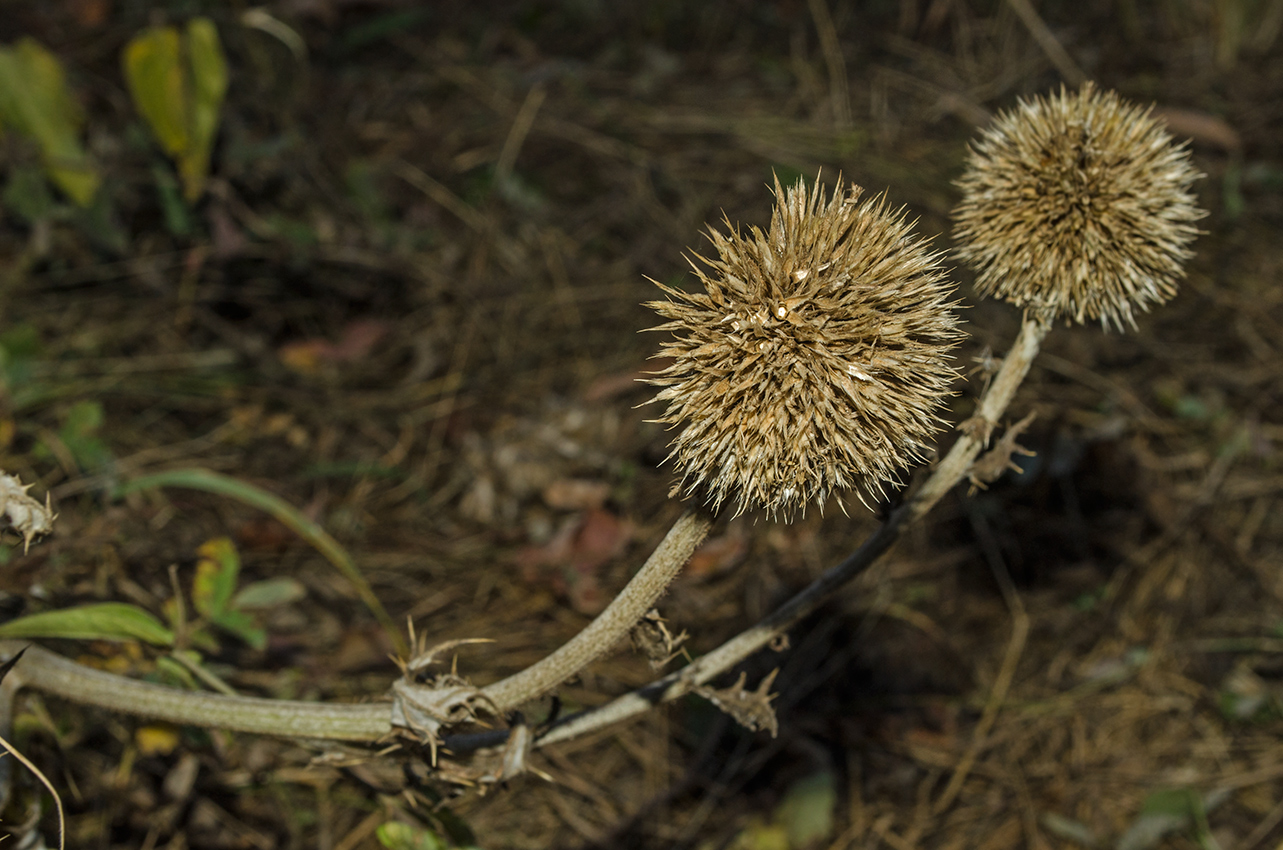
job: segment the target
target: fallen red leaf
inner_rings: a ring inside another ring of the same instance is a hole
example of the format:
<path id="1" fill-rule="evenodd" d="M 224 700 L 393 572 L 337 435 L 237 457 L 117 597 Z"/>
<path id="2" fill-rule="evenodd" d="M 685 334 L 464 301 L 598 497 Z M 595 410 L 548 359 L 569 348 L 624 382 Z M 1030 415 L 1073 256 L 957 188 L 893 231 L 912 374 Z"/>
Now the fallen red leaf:
<path id="1" fill-rule="evenodd" d="M 524 579 L 531 583 L 548 583 L 555 592 L 567 598 L 576 611 L 590 615 L 599 613 L 608 602 L 600 583 L 601 569 L 622 555 L 633 535 L 634 525 L 603 509 L 593 509 L 567 523 L 544 545 L 524 548 L 516 557 Z"/>
<path id="2" fill-rule="evenodd" d="M 390 326 L 388 322 L 376 320 L 356 320 L 346 326 L 338 342 L 331 342 L 325 339 L 313 339 L 287 343 L 279 348 L 278 355 L 283 364 L 294 371 L 304 374 L 315 374 L 323 364 L 338 364 L 363 359 L 387 332 Z"/>
<path id="3" fill-rule="evenodd" d="M 542 498 L 549 507 L 560 510 L 583 510 L 601 508 L 610 494 L 610 485 L 604 482 L 585 479 L 563 478 L 550 483 L 542 492 Z"/>

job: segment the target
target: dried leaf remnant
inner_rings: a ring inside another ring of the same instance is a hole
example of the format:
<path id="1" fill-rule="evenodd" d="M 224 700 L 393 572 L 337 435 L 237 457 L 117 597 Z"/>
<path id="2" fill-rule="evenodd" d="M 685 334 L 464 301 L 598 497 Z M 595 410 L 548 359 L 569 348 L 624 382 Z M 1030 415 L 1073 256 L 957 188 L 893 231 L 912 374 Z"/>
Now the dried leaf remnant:
<path id="1" fill-rule="evenodd" d="M 18 477 L 5 474 L 0 470 L 0 514 L 9 521 L 10 525 L 23 536 L 25 553 L 33 540 L 52 531 L 53 523 L 58 516 L 52 510 L 50 498 L 46 493 L 46 502 L 42 504 L 30 496 L 28 492 L 32 485 L 23 485 Z"/>
<path id="2" fill-rule="evenodd" d="M 478 688 L 457 674 L 457 664 L 451 664 L 451 673 L 441 673 L 428 680 L 426 672 L 440 654 L 460 645 L 489 641 L 482 639 L 458 639 L 427 648 L 422 640 L 416 641 L 412 630 L 411 643 L 417 648 L 414 656 L 408 659 L 396 659 L 404 675 L 392 685 L 391 723 L 394 729 L 408 733 L 430 747 L 434 767 L 437 762 L 437 752 L 442 740 L 441 732 L 466 723 L 477 722 L 482 714 L 495 715 L 499 713 L 491 700 Z"/>
<path id="3" fill-rule="evenodd" d="M 1031 412 L 1021 420 L 1008 428 L 995 447 L 984 454 L 973 463 L 967 474 L 971 485 L 970 494 L 974 494 L 977 489 L 987 489 L 987 485 L 997 480 L 1008 471 L 1021 472 L 1022 468 L 1014 462 L 1013 456 L 1018 455 L 1033 457 L 1037 453 L 1022 446 L 1016 442 L 1019 437 L 1032 423 L 1036 417 L 1036 412 Z"/>
<path id="4" fill-rule="evenodd" d="M 674 635 L 667 625 L 667 621 L 662 617 L 657 609 L 651 609 L 632 629 L 629 636 L 633 647 L 647 657 L 653 670 L 660 670 L 683 652 L 682 646 L 691 636 L 684 630 Z"/>
<path id="5" fill-rule="evenodd" d="M 778 695 L 769 692 L 780 669 L 776 669 L 763 678 L 756 690 L 748 691 L 746 685 L 747 674 L 742 672 L 734 685 L 720 690 L 701 685 L 693 690 L 751 731 L 766 730 L 774 737 L 778 734 L 778 721 L 770 702 Z"/>

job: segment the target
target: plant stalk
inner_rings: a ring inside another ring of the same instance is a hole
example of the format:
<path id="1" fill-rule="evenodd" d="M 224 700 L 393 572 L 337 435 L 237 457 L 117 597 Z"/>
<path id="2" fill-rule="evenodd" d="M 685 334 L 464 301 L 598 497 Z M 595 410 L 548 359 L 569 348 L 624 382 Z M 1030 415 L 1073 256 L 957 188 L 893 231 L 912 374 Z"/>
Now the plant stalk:
<path id="1" fill-rule="evenodd" d="M 565 720 L 537 739 L 537 746 L 566 740 L 637 715 L 684 694 L 725 672 L 812 613 L 849 580 L 875 562 L 897 540 L 904 528 L 919 518 L 966 475 L 1026 375 L 1053 321 L 1049 316 L 1027 313 L 1018 337 L 970 421 L 982 425 L 965 430 L 931 476 L 855 553 L 834 567 L 762 621 L 681 670 L 595 710 Z M 390 702 L 354 704 L 290 701 L 189 692 L 147 683 L 85 667 L 34 645 L 10 674 L 14 687 L 30 687 L 84 704 L 174 723 L 288 737 L 372 742 L 392 732 Z M 623 638 L 668 587 L 712 526 L 713 517 L 702 509 L 685 512 L 637 574 L 598 618 L 554 653 L 527 669 L 482 689 L 502 714 L 547 692 L 573 676 Z M 27 644 L 17 641 L 0 641 L 0 655 L 7 659 Z"/>
<path id="2" fill-rule="evenodd" d="M 174 723 L 285 737 L 363 741 L 374 741 L 391 733 L 391 702 L 355 704 L 291 701 L 185 691 L 144 682 L 86 667 L 39 647 L 30 645 L 22 660 L 9 675 L 15 688 L 30 687 L 80 703 Z M 483 689 L 502 714 L 556 687 L 616 644 L 641 619 L 676 576 L 711 527 L 713 519 L 706 511 L 692 510 L 681 516 L 648 560 L 618 596 L 592 623 L 559 649 L 533 666 Z M 19 641 L 0 641 L 0 654 L 5 660 L 29 644 Z"/>
<path id="3" fill-rule="evenodd" d="M 536 740 L 536 747 L 567 740 L 644 713 L 659 704 L 678 698 L 724 673 L 784 633 L 824 604 L 836 591 L 871 565 L 895 543 L 904 529 L 925 514 L 964 477 L 986 443 L 990 427 L 967 427 L 924 485 L 905 501 L 860 548 L 758 623 L 682 669 L 596 709 L 573 716 L 553 726 Z M 1052 316 L 1027 312 L 1017 338 L 969 422 L 976 425 L 996 426 L 1023 381 L 1053 323 Z"/>
<path id="4" fill-rule="evenodd" d="M 290 737 L 344 740 L 376 740 L 391 731 L 389 702 L 359 704 L 291 701 L 186 691 L 148 683 L 86 667 L 40 647 L 20 641 L 0 641 L 0 653 L 7 659 L 24 647 L 28 647 L 24 657 L 5 679 L 14 678 L 16 687 L 29 687 L 76 702 L 128 714 L 139 715 L 177 724 L 221 728 L 236 731 Z"/>
<path id="5" fill-rule="evenodd" d="M 553 653 L 525 670 L 483 688 L 483 692 L 503 714 L 546 693 L 570 678 L 625 637 L 651 608 L 677 575 L 711 528 L 713 516 L 704 509 L 692 509 L 678 519 L 655 551 L 633 578 L 598 617 L 573 638 Z"/>

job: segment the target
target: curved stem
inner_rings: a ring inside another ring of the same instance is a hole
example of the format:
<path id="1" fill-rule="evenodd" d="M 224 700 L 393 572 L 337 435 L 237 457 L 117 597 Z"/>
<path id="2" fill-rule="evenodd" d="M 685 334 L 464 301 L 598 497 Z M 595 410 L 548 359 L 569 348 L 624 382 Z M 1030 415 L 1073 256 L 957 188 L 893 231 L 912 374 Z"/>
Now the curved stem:
<path id="1" fill-rule="evenodd" d="M 610 649 L 630 631 L 651 608 L 689 559 L 712 525 L 713 516 L 700 508 L 686 512 L 679 518 L 647 561 L 626 586 L 597 618 L 558 650 L 530 667 L 481 689 L 502 714 L 548 692 L 576 674 L 592 661 Z"/>
<path id="2" fill-rule="evenodd" d="M 357 704 L 294 701 L 222 695 L 181 690 L 144 682 L 86 667 L 37 646 L 30 646 L 22 659 L 6 679 L 15 678 L 15 687 L 32 687 L 76 702 L 178 724 L 220 728 L 236 731 L 291 737 L 346 740 L 376 740 L 391 731 L 389 702 Z M 0 653 L 7 659 L 28 644 L 18 641 L 0 641 Z"/>
<path id="3" fill-rule="evenodd" d="M 288 737 L 348 740 L 378 740 L 392 731 L 390 702 L 355 704 L 291 701 L 191 692 L 147 683 L 86 667 L 37 646 L 32 646 L 4 683 L 13 687 L 31 687 L 83 704 L 174 723 Z M 588 626 L 554 653 L 527 669 L 483 689 L 500 712 L 507 711 L 556 687 L 617 643 L 652 606 L 686 562 L 712 525 L 712 517 L 703 511 L 688 511 L 677 521 L 656 550 L 615 600 Z M 0 655 L 7 659 L 27 645 L 18 641 L 0 641 Z"/>
<path id="4" fill-rule="evenodd" d="M 999 421 L 1028 371 L 1052 324 L 1052 316 L 1027 313 L 1016 341 L 961 435 L 924 485 L 899 507 L 860 548 L 758 623 L 678 671 L 592 711 L 571 717 L 553 727 L 536 740 L 536 746 L 567 740 L 643 713 L 660 703 L 674 700 L 735 666 L 818 609 L 833 593 L 877 560 L 898 539 L 903 529 L 929 511 L 968 471 L 986 442 L 991 427 Z"/>

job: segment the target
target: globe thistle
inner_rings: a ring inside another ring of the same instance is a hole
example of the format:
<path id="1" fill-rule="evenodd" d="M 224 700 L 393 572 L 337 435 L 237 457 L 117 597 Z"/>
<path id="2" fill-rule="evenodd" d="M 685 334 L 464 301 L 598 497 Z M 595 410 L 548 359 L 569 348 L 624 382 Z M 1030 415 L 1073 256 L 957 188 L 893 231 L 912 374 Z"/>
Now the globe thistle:
<path id="1" fill-rule="evenodd" d="M 775 182 L 776 206 L 767 232 L 753 226 L 745 234 L 725 220 L 729 233 L 708 230 L 717 258 L 689 262 L 706 291 L 689 293 L 658 284 L 669 299 L 649 303 L 667 322 L 653 329 L 675 332 L 657 356 L 674 361 L 650 381 L 664 388 L 651 400 L 668 402 L 660 422 L 684 426 L 669 455 L 682 477 L 673 492 L 701 496 L 716 510 L 729 503 L 737 514 L 754 507 L 788 519 L 812 502 L 822 505 L 827 496 L 854 490 L 860 498 L 879 497 L 907 466 L 923 459 L 928 439 L 939 429 L 938 410 L 956 376 L 949 353 L 960 337 L 948 281 L 935 254 L 912 231 L 903 211 L 891 211 L 884 197 L 861 201 L 861 187 L 837 185 L 830 201 L 819 186 L 808 192 L 801 180 L 786 192 Z"/>
<path id="2" fill-rule="evenodd" d="M 972 147 L 964 175 L 957 183 L 964 196 L 954 212 L 957 256 L 976 269 L 978 292 L 1079 321 L 1099 319 L 1105 327 L 1135 327 L 1135 312 L 1174 298 L 1197 229 L 1193 223 L 1204 216 L 1190 187 L 1201 176 L 1192 165 L 1187 146 L 1178 145 L 1150 109 L 1127 103 L 1112 92 L 1098 92 L 1090 82 L 1077 91 L 1020 102 L 1015 110 L 1001 114 Z"/>

